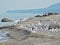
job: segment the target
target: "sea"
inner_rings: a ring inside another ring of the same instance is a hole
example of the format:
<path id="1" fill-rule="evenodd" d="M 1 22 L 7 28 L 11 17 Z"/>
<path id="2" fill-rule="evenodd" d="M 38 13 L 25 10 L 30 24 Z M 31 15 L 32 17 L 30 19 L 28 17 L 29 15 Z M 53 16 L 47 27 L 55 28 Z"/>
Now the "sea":
<path id="1" fill-rule="evenodd" d="M 0 27 L 1 26 L 3 26 L 7 24 L 8 25 L 12 23 L 13 22 L 1 22 L 2 19 L 5 18 L 11 19 L 14 20 L 19 20 L 25 18 L 31 18 L 35 16 L 35 15 L 39 15 L 41 14 L 37 14 L 25 13 L 4 13 L 0 14 Z"/>

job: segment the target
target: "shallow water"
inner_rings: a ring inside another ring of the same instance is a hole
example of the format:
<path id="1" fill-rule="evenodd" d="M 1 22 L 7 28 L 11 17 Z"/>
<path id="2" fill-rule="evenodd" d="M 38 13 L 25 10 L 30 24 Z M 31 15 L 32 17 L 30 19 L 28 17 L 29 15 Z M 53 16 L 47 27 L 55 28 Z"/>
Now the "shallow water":
<path id="1" fill-rule="evenodd" d="M 0 32 L 0 42 L 8 41 L 10 38 L 11 37 L 7 35 L 7 32 L 1 31 Z"/>

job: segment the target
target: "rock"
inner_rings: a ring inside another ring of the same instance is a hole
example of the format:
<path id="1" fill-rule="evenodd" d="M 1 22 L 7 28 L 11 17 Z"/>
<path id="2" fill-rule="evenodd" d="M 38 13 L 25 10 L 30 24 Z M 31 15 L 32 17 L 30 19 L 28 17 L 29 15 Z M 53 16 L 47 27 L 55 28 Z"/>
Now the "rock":
<path id="1" fill-rule="evenodd" d="M 34 17 L 41 17 L 41 15 L 37 15 Z"/>
<path id="2" fill-rule="evenodd" d="M 4 18 L 0 21 L 3 22 L 11 22 L 14 21 L 7 18 Z"/>
<path id="3" fill-rule="evenodd" d="M 45 13 L 43 16 L 43 17 L 46 16 L 54 15 L 58 15 L 59 13 L 54 12 L 52 13 L 48 12 L 50 13 Z"/>

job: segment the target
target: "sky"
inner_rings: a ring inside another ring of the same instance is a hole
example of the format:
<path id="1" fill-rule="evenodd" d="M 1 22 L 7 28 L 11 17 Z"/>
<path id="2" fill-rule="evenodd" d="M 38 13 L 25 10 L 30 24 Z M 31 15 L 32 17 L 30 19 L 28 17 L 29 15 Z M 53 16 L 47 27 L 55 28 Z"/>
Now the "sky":
<path id="1" fill-rule="evenodd" d="M 21 10 L 32 9 L 36 9 L 45 8 L 51 5 L 58 3 L 60 3 L 60 0 L 0 0 L 0 13 L 7 12 L 5 11 L 12 10 Z"/>

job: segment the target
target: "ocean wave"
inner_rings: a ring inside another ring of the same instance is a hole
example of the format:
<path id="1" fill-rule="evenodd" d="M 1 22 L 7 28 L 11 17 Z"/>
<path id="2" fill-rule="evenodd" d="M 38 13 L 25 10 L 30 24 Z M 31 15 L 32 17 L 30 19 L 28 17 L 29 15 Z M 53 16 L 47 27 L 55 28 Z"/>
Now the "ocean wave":
<path id="1" fill-rule="evenodd" d="M 8 41 L 10 39 L 9 32 L 0 31 L 0 42 Z"/>

